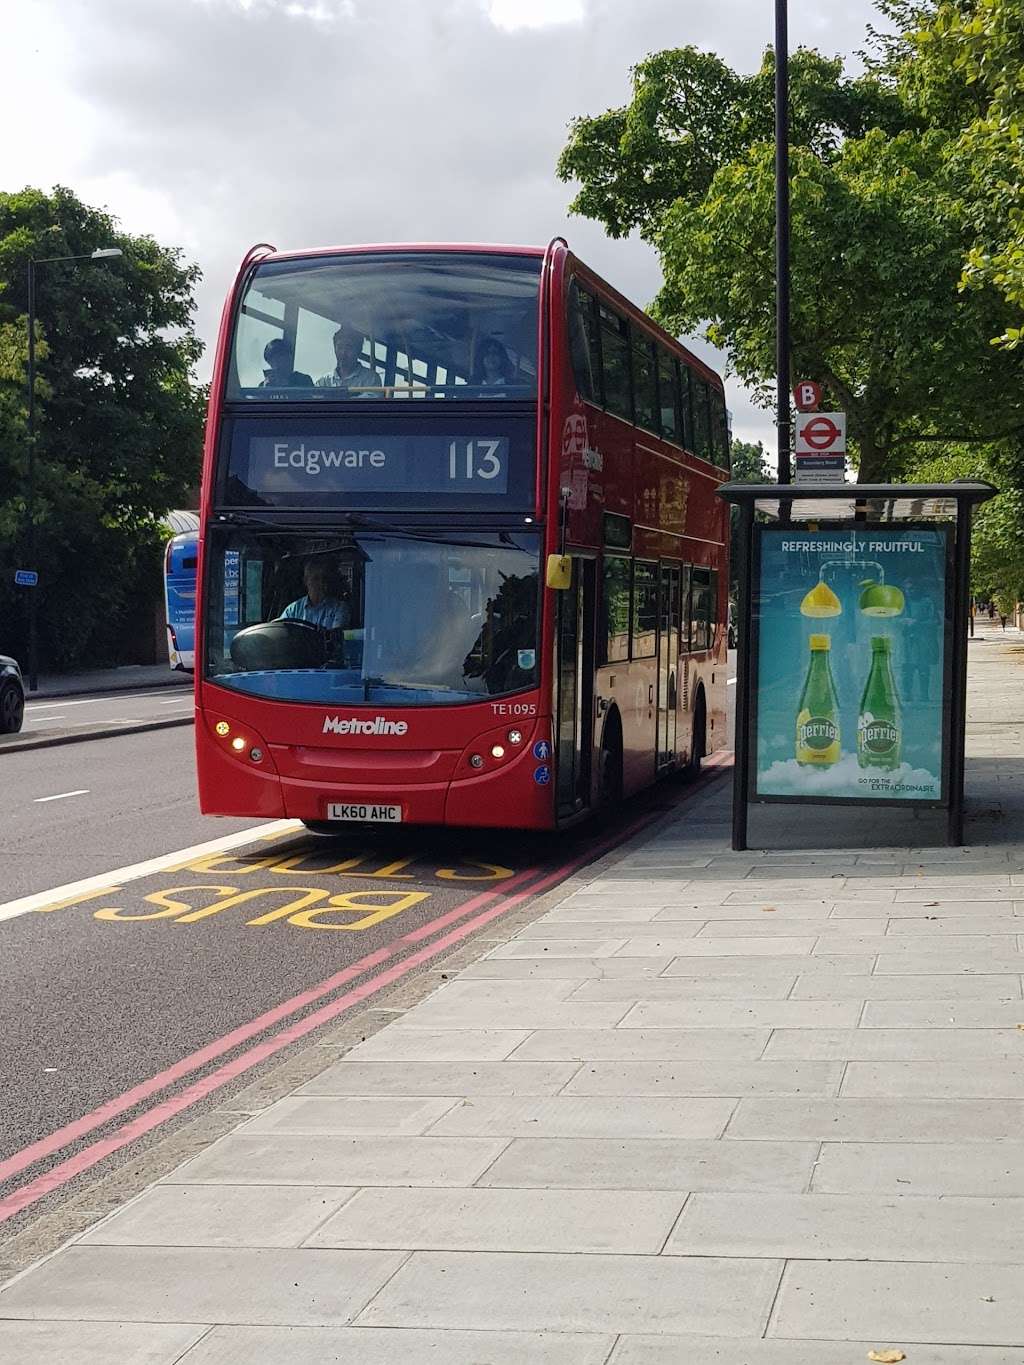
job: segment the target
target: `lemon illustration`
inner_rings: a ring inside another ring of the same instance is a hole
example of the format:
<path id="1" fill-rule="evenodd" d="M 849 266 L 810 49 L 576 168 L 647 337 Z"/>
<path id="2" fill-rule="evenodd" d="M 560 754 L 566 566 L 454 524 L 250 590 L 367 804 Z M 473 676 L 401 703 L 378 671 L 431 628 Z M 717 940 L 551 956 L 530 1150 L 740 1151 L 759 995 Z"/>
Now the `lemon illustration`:
<path id="1" fill-rule="evenodd" d="M 800 607 L 800 613 L 807 617 L 822 618 L 838 616 L 841 612 L 841 605 L 837 596 L 823 581 L 819 581 L 803 598 Z"/>

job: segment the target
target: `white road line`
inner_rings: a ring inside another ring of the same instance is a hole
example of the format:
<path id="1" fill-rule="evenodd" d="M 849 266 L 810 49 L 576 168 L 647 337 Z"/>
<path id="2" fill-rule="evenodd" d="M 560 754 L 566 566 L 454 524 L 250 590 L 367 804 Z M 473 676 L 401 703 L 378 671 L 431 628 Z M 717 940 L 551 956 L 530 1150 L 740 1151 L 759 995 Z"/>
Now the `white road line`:
<path id="1" fill-rule="evenodd" d="M 45 803 L 82 795 L 89 794 L 90 789 L 78 789 L 75 790 L 53 795 L 40 798 L 35 798 L 33 803 Z"/>
<path id="2" fill-rule="evenodd" d="M 156 873 L 176 868 L 202 855 L 230 850 L 257 841 L 300 831 L 302 827 L 299 821 L 277 820 L 147 860 L 17 899 L 0 906 L 0 922 L 51 906 L 56 902 L 65 902 L 93 891 L 102 890 Z"/>
<path id="3" fill-rule="evenodd" d="M 190 694 L 187 698 L 183 698 L 163 701 L 159 704 L 166 706 L 175 705 L 187 705 L 191 708 L 194 704 L 193 698 Z"/>
<path id="4" fill-rule="evenodd" d="M 137 694 L 127 694 L 116 691 L 110 694 L 75 700 L 63 700 L 46 703 L 27 700 L 26 709 L 38 710 L 47 709 L 61 709 L 65 707 L 86 705 L 117 701 L 134 700 L 149 700 L 152 696 L 152 692 L 145 692 Z M 188 694 L 191 699 L 192 694 L 190 690 Z"/>

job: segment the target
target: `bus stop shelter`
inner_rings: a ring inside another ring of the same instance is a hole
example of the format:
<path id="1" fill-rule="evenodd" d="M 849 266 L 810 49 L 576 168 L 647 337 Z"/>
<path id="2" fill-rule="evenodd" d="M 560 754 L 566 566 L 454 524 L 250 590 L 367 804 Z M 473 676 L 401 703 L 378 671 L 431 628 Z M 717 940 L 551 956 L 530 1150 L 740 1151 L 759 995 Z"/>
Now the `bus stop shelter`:
<path id="1" fill-rule="evenodd" d="M 840 485 L 832 487 L 727 483 L 718 494 L 738 510 L 738 636 L 732 847 L 749 848 L 751 811 L 757 810 L 762 830 L 754 834 L 756 847 L 773 847 L 771 806 L 804 806 L 799 825 L 803 846 L 828 847 L 840 843 L 963 843 L 965 724 L 972 509 L 999 491 L 980 480 L 931 485 Z"/>

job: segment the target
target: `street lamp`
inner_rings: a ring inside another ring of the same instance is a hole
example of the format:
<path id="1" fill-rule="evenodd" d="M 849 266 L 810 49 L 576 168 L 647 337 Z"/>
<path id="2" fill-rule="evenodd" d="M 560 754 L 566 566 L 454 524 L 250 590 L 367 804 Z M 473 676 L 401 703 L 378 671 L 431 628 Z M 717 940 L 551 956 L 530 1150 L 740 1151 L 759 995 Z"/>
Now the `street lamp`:
<path id="1" fill-rule="evenodd" d="M 26 505 L 28 522 L 28 547 L 30 567 L 34 572 L 36 558 L 36 539 L 34 519 L 35 485 L 35 269 L 41 264 L 118 258 L 124 254 L 119 247 L 98 248 L 90 253 L 33 259 L 29 259 L 27 268 L 28 318 L 28 356 L 27 360 L 28 412 L 27 430 L 28 444 Z M 29 657 L 28 661 L 29 691 L 34 693 L 38 688 L 37 599 L 34 584 L 29 590 Z"/>
<path id="2" fill-rule="evenodd" d="M 775 179 L 776 201 L 776 303 L 777 441 L 778 483 L 787 485 L 791 480 L 790 448 L 790 241 L 788 79 L 788 0 L 775 0 Z"/>

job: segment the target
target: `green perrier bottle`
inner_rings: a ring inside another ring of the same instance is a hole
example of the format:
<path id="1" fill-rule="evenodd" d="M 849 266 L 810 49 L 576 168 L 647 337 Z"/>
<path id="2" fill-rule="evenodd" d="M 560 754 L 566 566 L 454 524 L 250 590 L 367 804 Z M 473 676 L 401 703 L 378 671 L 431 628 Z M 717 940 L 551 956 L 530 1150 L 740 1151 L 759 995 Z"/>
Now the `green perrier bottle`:
<path id="1" fill-rule="evenodd" d="M 858 723 L 857 746 L 858 763 L 861 768 L 897 769 L 901 760 L 901 715 L 890 663 L 891 641 L 886 637 L 871 637 L 872 657 L 871 666 L 861 701 Z"/>
<path id="2" fill-rule="evenodd" d="M 801 765 L 816 766 L 830 766 L 840 759 L 840 735 L 837 696 L 829 662 L 830 638 L 827 634 L 812 634 L 810 638 L 810 662 L 799 705 L 796 721 L 796 759 Z"/>

